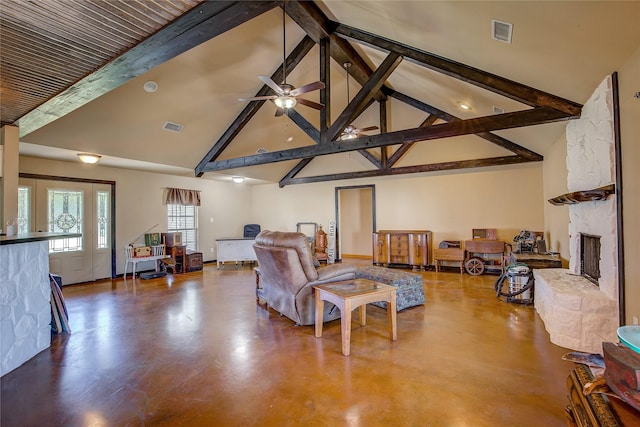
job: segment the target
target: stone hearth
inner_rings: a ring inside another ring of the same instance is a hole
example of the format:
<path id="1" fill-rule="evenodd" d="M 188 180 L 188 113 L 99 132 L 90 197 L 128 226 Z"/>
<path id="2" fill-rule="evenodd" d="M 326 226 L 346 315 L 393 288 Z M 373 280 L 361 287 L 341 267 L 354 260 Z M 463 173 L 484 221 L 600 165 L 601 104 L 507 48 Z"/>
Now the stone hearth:
<path id="1" fill-rule="evenodd" d="M 617 302 L 606 295 L 594 284 L 584 277 L 573 275 L 568 269 L 539 269 L 534 271 L 535 287 L 535 307 L 545 324 L 546 329 L 549 333 L 551 342 L 570 349 L 594 353 L 602 353 L 602 341 L 617 341 L 615 332 L 618 326 L 618 317 L 612 314 L 618 311 Z"/>

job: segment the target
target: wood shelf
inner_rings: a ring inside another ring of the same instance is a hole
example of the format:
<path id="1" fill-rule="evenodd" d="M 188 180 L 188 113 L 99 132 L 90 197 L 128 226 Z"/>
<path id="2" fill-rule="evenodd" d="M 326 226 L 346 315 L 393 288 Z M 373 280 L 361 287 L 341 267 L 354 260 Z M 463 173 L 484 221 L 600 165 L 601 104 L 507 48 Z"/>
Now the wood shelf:
<path id="1" fill-rule="evenodd" d="M 564 194 L 548 200 L 552 204 L 558 206 L 568 204 L 575 204 L 583 202 L 593 201 L 606 200 L 609 195 L 615 194 L 615 187 L 614 183 L 609 185 L 590 190 L 580 191 Z"/>

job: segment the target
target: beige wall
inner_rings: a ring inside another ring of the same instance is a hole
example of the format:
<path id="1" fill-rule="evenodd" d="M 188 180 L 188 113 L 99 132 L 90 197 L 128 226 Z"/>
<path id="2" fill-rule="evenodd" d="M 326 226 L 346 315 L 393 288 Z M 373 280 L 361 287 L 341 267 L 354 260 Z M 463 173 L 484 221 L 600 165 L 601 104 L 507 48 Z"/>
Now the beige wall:
<path id="1" fill-rule="evenodd" d="M 155 224 L 160 224 L 151 231 L 164 233 L 167 229 L 166 206 L 162 205 L 162 190 L 167 187 L 183 188 L 201 191 L 202 204 L 199 210 L 199 249 L 203 254 L 203 259 L 207 261 L 215 259 L 215 239 L 229 237 L 241 237 L 243 233 L 243 225 L 251 222 L 251 190 L 249 186 L 189 177 L 183 177 L 105 167 L 98 165 L 83 165 L 79 163 L 46 160 L 22 156 L 20 160 L 20 172 L 46 175 L 116 181 L 116 236 L 117 272 L 122 273 L 124 265 L 123 247 Z"/>
<path id="2" fill-rule="evenodd" d="M 567 148 L 566 137 L 563 135 L 548 151 L 545 155 L 543 166 L 543 177 L 544 185 L 543 198 L 545 229 L 545 234 L 549 251 L 559 252 L 562 259 L 564 267 L 568 267 L 569 254 L 569 209 L 567 205 L 559 206 L 555 206 L 549 203 L 548 200 L 559 195 L 567 193 L 567 176 L 568 172 L 566 162 Z"/>
<path id="3" fill-rule="evenodd" d="M 622 160 L 623 184 L 623 214 L 625 266 L 625 300 L 626 324 L 636 323 L 640 317 L 640 266 L 638 262 L 640 255 L 639 243 L 640 237 L 640 175 L 638 168 L 640 161 L 640 99 L 635 98 L 634 94 L 640 91 L 640 46 L 625 64 L 618 71 L 620 93 Z"/>
<path id="4" fill-rule="evenodd" d="M 334 189 L 338 186 L 376 184 L 376 212 L 378 229 L 432 229 L 434 246 L 443 240 L 470 240 L 473 228 L 498 228 L 498 237 L 508 242 L 522 229 L 544 230 L 544 218 L 542 201 L 542 165 L 538 163 L 511 167 L 486 168 L 448 175 L 440 174 L 418 177 L 412 175 L 366 180 L 340 181 L 290 186 L 280 189 L 277 184 L 262 185 L 253 187 L 253 219 L 265 229 L 295 230 L 295 223 L 303 221 L 317 222 L 324 225 L 334 218 Z"/>

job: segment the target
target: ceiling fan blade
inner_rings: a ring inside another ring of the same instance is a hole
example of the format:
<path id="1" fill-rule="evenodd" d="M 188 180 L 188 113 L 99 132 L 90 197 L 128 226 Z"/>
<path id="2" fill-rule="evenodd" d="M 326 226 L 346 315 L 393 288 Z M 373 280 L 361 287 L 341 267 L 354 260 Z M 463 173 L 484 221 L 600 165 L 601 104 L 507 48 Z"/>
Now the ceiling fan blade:
<path id="1" fill-rule="evenodd" d="M 277 95 L 272 95 L 268 96 L 264 96 L 245 98 L 240 98 L 237 100 L 242 101 L 246 101 L 265 100 L 270 100 L 274 99 L 278 97 Z"/>
<path id="2" fill-rule="evenodd" d="M 291 96 L 296 96 L 305 93 L 325 88 L 325 84 L 321 81 L 317 81 L 300 87 L 293 90 L 290 93 Z"/>
<path id="3" fill-rule="evenodd" d="M 285 109 L 281 108 L 278 107 L 275 114 L 275 117 L 280 117 L 285 114 Z"/>
<path id="4" fill-rule="evenodd" d="M 296 98 L 298 104 L 301 104 L 315 109 L 320 110 L 324 108 L 324 105 L 322 104 L 311 101 L 301 98 Z"/>
<path id="5" fill-rule="evenodd" d="M 268 77 L 263 75 L 259 75 L 258 77 L 262 82 L 268 86 L 275 92 L 279 95 L 281 96 L 283 95 L 283 91 L 281 87 L 275 83 L 272 79 Z"/>
<path id="6" fill-rule="evenodd" d="M 356 130 L 359 132 L 364 132 L 373 130 L 377 130 L 379 128 L 376 126 L 369 126 L 371 127 L 367 127 Z"/>

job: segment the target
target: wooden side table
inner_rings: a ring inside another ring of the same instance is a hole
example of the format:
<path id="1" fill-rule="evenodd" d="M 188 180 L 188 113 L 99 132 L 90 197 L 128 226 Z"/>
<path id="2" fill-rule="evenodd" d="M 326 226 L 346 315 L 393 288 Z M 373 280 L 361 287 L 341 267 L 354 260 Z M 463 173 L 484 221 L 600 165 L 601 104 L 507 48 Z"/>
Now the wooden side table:
<path id="1" fill-rule="evenodd" d="M 171 257 L 175 260 L 175 273 L 182 273 L 186 272 L 187 264 L 186 250 L 186 246 L 182 245 L 183 246 L 172 246 L 167 248 L 170 252 Z"/>
<path id="2" fill-rule="evenodd" d="M 434 257 L 436 272 L 439 272 L 440 266 L 440 261 L 450 261 L 459 263 L 460 273 L 463 274 L 465 255 L 465 250 L 461 248 L 439 248 L 434 250 Z"/>
<path id="3" fill-rule="evenodd" d="M 350 355 L 351 318 L 352 312 L 355 308 L 360 307 L 360 326 L 366 326 L 366 304 L 381 301 L 387 301 L 387 311 L 389 322 L 389 334 L 392 341 L 397 341 L 396 312 L 396 287 L 376 282 L 366 279 L 357 279 L 348 281 L 332 283 L 314 286 L 315 292 L 315 337 L 322 338 L 324 299 L 336 305 L 341 311 L 342 354 L 346 356 Z"/>

